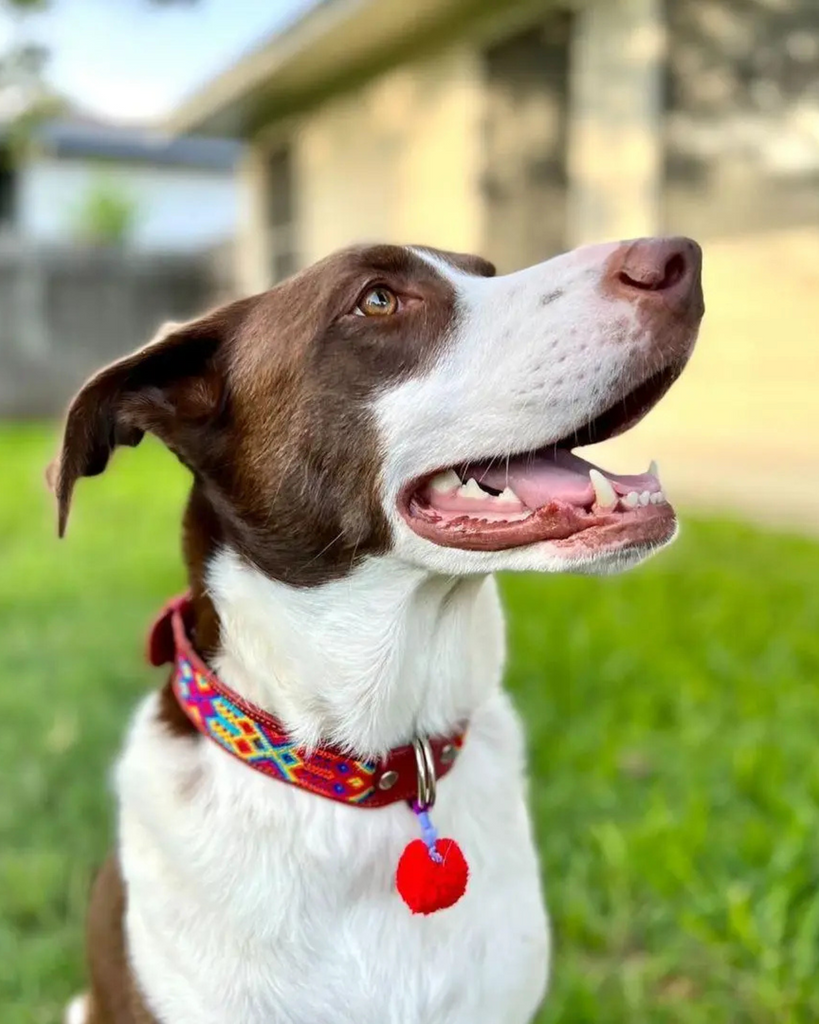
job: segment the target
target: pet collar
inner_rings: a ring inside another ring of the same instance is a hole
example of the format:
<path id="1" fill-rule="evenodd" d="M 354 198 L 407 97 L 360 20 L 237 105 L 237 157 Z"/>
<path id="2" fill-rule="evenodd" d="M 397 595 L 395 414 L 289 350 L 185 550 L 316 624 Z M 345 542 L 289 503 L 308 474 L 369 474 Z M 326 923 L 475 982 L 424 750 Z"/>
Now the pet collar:
<path id="1" fill-rule="evenodd" d="M 356 807 L 374 809 L 401 802 L 409 804 L 421 824 L 422 838 L 408 843 L 399 862 L 396 878 L 397 889 L 413 913 L 428 914 L 455 904 L 465 891 L 469 868 L 458 845 L 451 839 L 439 839 L 428 814 L 435 801 L 437 782 L 450 771 L 464 742 L 464 730 L 444 738 L 416 738 L 413 743 L 392 750 L 381 761 L 357 759 L 330 745 L 308 750 L 296 746 L 276 718 L 243 698 L 221 682 L 196 652 L 190 637 L 193 609 L 189 594 L 170 600 L 152 627 L 148 647 L 149 662 L 157 667 L 173 661 L 172 689 L 179 706 L 198 731 L 251 768 L 319 796 Z"/>

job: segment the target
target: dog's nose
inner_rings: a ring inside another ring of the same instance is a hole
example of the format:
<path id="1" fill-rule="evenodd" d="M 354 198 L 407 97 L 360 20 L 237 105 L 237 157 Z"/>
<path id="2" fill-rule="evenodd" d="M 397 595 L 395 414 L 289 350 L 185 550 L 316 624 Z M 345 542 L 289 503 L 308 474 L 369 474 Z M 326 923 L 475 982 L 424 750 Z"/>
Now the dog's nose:
<path id="1" fill-rule="evenodd" d="M 689 238 L 646 238 L 626 243 L 616 252 L 610 261 L 608 271 L 608 285 L 612 292 L 621 298 L 647 303 L 654 303 L 666 309 L 682 314 L 702 315 L 703 301 L 701 277 L 702 253 L 698 244 Z"/>

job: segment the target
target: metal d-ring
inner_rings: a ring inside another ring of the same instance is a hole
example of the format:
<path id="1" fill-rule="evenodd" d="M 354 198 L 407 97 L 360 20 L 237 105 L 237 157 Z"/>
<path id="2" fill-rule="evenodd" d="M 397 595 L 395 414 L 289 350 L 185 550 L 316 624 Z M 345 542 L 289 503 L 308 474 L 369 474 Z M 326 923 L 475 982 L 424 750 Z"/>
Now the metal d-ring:
<path id="1" fill-rule="evenodd" d="M 434 806 L 436 798 L 436 772 L 433 754 L 429 741 L 425 738 L 415 738 L 413 742 L 413 748 L 416 756 L 417 772 L 417 803 L 420 810 L 427 810 Z"/>

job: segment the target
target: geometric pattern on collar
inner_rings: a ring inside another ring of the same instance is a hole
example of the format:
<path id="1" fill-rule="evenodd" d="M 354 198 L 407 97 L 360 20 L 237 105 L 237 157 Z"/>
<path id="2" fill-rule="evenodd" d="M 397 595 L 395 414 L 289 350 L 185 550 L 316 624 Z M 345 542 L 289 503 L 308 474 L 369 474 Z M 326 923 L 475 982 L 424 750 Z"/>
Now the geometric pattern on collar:
<path id="1" fill-rule="evenodd" d="M 377 808 L 403 801 L 417 804 L 422 774 L 417 743 L 395 748 L 381 761 L 359 759 L 329 745 L 307 751 L 295 745 L 276 718 L 246 700 L 222 683 L 197 653 L 189 635 L 192 607 L 187 593 L 168 602 L 150 632 L 148 654 L 150 662 L 156 667 L 173 661 L 172 689 L 178 704 L 196 730 L 249 767 L 272 778 L 334 801 L 362 808 Z M 440 780 L 451 770 L 464 741 L 465 729 L 448 736 L 427 739 L 423 744 L 432 762 L 433 781 Z"/>

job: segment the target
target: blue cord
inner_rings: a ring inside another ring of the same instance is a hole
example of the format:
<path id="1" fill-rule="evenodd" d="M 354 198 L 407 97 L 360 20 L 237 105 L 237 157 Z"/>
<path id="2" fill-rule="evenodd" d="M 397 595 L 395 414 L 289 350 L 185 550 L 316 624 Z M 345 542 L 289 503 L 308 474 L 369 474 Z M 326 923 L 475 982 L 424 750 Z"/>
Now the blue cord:
<path id="1" fill-rule="evenodd" d="M 438 837 L 438 833 L 430 818 L 428 810 L 421 808 L 417 803 L 413 803 L 413 810 L 417 817 L 421 827 L 422 839 L 427 849 L 432 860 L 437 863 L 443 863 L 443 858 L 436 848 L 436 842 Z"/>

